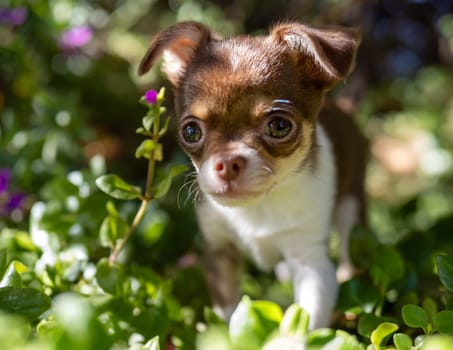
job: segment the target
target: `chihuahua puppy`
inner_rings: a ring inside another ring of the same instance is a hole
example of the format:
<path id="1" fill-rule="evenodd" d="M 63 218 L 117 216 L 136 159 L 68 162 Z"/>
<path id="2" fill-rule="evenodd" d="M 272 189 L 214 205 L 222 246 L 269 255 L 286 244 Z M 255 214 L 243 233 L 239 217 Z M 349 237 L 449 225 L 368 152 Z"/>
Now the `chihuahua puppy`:
<path id="1" fill-rule="evenodd" d="M 174 25 L 156 35 L 139 66 L 139 75 L 146 73 L 162 55 L 163 61 L 162 69 L 175 88 L 175 103 L 179 121 L 179 142 L 192 161 L 197 172 L 202 198 L 197 204 L 199 224 L 205 239 L 204 256 L 207 280 L 215 306 L 227 319 L 240 299 L 239 276 L 242 256 L 249 256 L 261 269 L 268 270 L 281 263 L 290 271 L 294 285 L 295 300 L 309 312 L 311 328 L 328 327 L 335 304 L 338 287 L 335 268 L 329 257 L 328 240 L 332 220 L 336 221 L 340 238 L 339 277 L 343 279 L 353 273 L 348 248 L 348 236 L 352 226 L 364 220 L 364 178 L 366 158 L 366 143 L 349 116 L 341 113 L 331 105 L 321 111 L 325 93 L 338 82 L 344 80 L 352 70 L 360 38 L 355 30 L 343 28 L 320 29 L 297 23 L 280 24 L 273 28 L 268 36 L 242 36 L 223 39 L 204 25 L 196 22 L 184 22 Z"/>

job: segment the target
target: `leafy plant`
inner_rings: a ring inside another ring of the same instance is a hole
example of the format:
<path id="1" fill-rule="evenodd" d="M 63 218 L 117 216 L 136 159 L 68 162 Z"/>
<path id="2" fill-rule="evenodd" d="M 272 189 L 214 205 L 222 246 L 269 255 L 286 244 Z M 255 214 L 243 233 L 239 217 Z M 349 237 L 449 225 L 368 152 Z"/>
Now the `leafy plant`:
<path id="1" fill-rule="evenodd" d="M 137 147 L 136 157 L 148 159 L 148 175 L 144 192 L 116 175 L 102 175 L 95 180 L 99 188 L 117 200 L 141 199 L 141 204 L 131 224 L 127 223 L 112 201 L 101 200 L 102 196 L 93 187 L 94 177 L 92 173 L 72 172 L 66 179 L 58 178 L 46 185 L 44 192 L 50 198 L 48 203 L 36 202 L 31 211 L 31 234 L 3 228 L 0 243 L 4 248 L 0 250 L 0 311 L 25 317 L 14 321 L 14 325 L 29 321 L 37 325 L 30 346 L 44 346 L 49 349 L 109 349 L 112 345 L 134 349 L 155 349 L 178 340 L 178 334 L 183 339 L 191 336 L 185 334 L 182 324 L 193 325 L 191 310 L 180 308 L 178 303 L 171 294 L 171 284 L 150 269 L 134 266 L 124 266 L 118 262 L 118 256 L 143 218 L 150 202 L 155 199 L 164 197 L 169 190 L 173 179 L 187 168 L 178 165 L 171 167 L 162 180 L 155 182 L 155 162 L 162 160 L 162 146 L 159 140 L 165 133 L 168 127 L 168 119 L 161 125 L 161 116 L 166 110 L 161 105 L 164 99 L 164 89 L 159 92 L 152 91 L 140 100 L 147 106 L 148 112 L 142 121 L 143 126 L 136 131 L 148 138 Z M 101 257 L 95 264 L 91 259 L 93 252 L 86 251 L 90 241 L 80 240 L 80 231 L 86 230 L 92 223 L 88 214 L 100 215 L 99 211 L 92 212 L 92 205 L 98 206 L 99 202 L 106 205 L 108 215 L 102 222 L 97 218 L 99 236 L 95 238 L 96 246 L 110 248 L 111 252 L 109 258 Z M 9 259 L 7 251 L 11 252 L 20 259 Z M 171 329 L 176 340 L 169 338 Z M 7 320 L 10 316 L 0 316 Z"/>
<path id="2" fill-rule="evenodd" d="M 143 158 L 148 159 L 148 168 L 146 184 L 143 193 L 139 187 L 131 185 L 119 176 L 114 174 L 104 175 L 96 179 L 97 186 L 104 192 L 114 198 L 122 200 L 141 199 L 141 205 L 136 214 L 131 225 L 128 225 L 120 216 L 114 206 L 110 201 L 107 207 L 109 214 L 102 224 L 101 231 L 101 237 L 103 245 L 111 248 L 112 252 L 109 258 L 110 264 L 114 264 L 117 260 L 118 256 L 143 218 L 146 210 L 150 202 L 154 199 L 159 199 L 166 195 L 170 188 L 172 180 L 177 176 L 187 170 L 186 166 L 178 165 L 171 167 L 160 183 L 154 185 L 155 179 L 155 169 L 157 161 L 161 161 L 163 157 L 160 139 L 164 136 L 168 129 L 169 117 L 161 125 L 161 115 L 167 110 L 162 105 L 164 98 L 165 90 L 162 88 L 158 94 L 155 90 L 150 90 L 144 95 L 140 101 L 148 107 L 148 112 L 142 120 L 142 127 L 138 128 L 136 132 L 146 137 L 146 138 L 138 147 L 135 153 L 136 158 Z"/>

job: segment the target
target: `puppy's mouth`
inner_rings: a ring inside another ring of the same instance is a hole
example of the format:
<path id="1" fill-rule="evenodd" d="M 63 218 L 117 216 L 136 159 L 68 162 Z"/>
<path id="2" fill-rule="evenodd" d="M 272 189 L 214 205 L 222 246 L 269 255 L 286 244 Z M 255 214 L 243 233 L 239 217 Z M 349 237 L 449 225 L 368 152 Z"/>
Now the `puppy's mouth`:
<path id="1" fill-rule="evenodd" d="M 236 184 L 232 183 L 226 183 L 218 187 L 203 191 L 209 195 L 217 202 L 222 205 L 229 206 L 243 206 L 249 203 L 254 202 L 260 198 L 263 193 L 263 191 L 252 190 L 244 188 L 239 188 Z"/>
<path id="2" fill-rule="evenodd" d="M 218 204 L 225 207 L 245 207 L 253 204 L 259 201 L 263 194 L 264 193 L 249 191 L 243 191 L 223 190 L 222 191 L 212 192 L 204 192 L 213 200 Z"/>

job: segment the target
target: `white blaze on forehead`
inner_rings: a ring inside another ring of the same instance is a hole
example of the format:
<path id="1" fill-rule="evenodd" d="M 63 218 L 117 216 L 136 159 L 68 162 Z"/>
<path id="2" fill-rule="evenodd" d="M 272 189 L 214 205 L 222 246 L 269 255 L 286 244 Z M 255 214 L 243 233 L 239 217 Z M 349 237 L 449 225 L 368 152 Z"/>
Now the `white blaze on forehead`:
<path id="1" fill-rule="evenodd" d="M 225 51 L 228 55 L 230 67 L 234 73 L 241 68 L 247 67 L 251 62 L 251 61 L 255 61 L 255 57 L 256 55 L 255 51 L 251 49 L 248 45 L 242 45 L 237 43 L 232 45 Z"/>
<path id="2" fill-rule="evenodd" d="M 238 73 L 248 75 L 254 80 L 258 79 L 258 80 L 267 78 L 272 74 L 273 70 L 271 62 L 277 63 L 277 58 L 274 51 L 270 57 L 268 52 L 266 56 L 265 51 L 257 50 L 253 46 L 238 44 L 234 44 L 225 50 L 230 66 L 231 71 L 234 73 Z"/>

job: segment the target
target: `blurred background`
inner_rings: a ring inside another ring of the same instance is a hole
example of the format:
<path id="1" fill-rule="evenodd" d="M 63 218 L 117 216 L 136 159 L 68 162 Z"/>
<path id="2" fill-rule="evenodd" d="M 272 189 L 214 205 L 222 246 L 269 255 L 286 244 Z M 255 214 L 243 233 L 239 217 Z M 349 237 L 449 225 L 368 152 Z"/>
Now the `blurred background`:
<path id="1" fill-rule="evenodd" d="M 47 212 L 53 217 L 51 228 L 67 241 L 90 240 L 89 259 L 95 260 L 107 254 L 96 242 L 100 224 L 105 214 L 106 197 L 94 188 L 94 177 L 107 172 L 115 172 L 137 184 L 144 184 L 146 163 L 133 157 L 141 138 L 135 132 L 145 111 L 137 102 L 146 89 L 168 86 L 167 105 L 172 116 L 171 88 L 157 68 L 140 79 L 136 73 L 138 64 L 154 33 L 178 21 L 193 20 L 204 22 L 223 35 L 266 33 L 268 27 L 283 20 L 295 20 L 319 25 L 336 24 L 359 27 L 363 34 L 356 70 L 346 83 L 340 84 L 332 94 L 341 108 L 353 114 L 371 141 L 371 159 L 367 182 L 370 199 L 370 226 L 383 242 L 396 243 L 415 231 L 431 234 L 434 230 L 453 231 L 453 179 L 452 175 L 453 115 L 453 0 L 279 0 L 101 0 L 97 1 L 71 0 L 0 0 L 0 228 L 11 227 L 28 230 L 38 218 L 30 209 L 38 203 L 45 203 Z M 194 264 L 200 238 L 193 215 L 192 200 L 181 187 L 185 180 L 182 176 L 167 199 L 154 204 L 129 249 L 130 258 L 139 263 L 153 265 L 158 271 Z M 178 148 L 174 129 L 165 140 L 165 162 L 190 164 Z M 129 218 L 136 209 L 135 203 L 120 203 L 121 214 Z"/>

